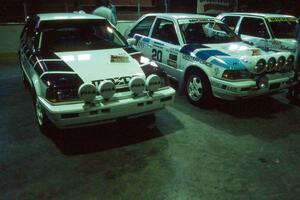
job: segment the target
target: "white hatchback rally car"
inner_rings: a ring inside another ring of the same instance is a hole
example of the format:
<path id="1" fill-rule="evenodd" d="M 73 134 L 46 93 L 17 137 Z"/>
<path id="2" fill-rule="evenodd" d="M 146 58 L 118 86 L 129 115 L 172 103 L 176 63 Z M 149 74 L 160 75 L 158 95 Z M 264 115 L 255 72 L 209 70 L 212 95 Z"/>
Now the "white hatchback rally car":
<path id="1" fill-rule="evenodd" d="M 229 26 L 234 32 L 240 35 L 241 39 L 267 51 L 271 50 L 274 51 L 288 51 L 295 52 L 296 46 L 295 34 L 297 23 L 297 18 L 293 16 L 287 15 L 278 14 L 256 13 L 224 13 L 217 16 L 218 20 L 219 19 Z"/>
<path id="2" fill-rule="evenodd" d="M 144 55 L 157 61 L 158 65 L 166 71 L 168 75 L 179 82 L 180 87 L 186 91 L 186 94 L 191 103 L 198 105 L 209 105 L 213 96 L 226 99 L 230 99 L 247 98 L 259 95 L 269 94 L 291 86 L 295 84 L 295 74 L 293 70 L 294 55 L 290 52 L 267 52 L 242 42 L 238 36 L 222 22 L 212 17 L 199 15 L 187 14 L 156 14 L 147 14 L 140 19 L 127 31 L 126 36 L 137 40 L 135 48 L 145 54 Z"/>
<path id="3" fill-rule="evenodd" d="M 53 124 L 59 128 L 64 128 L 109 122 L 119 118 L 145 115 L 164 108 L 168 104 L 172 102 L 176 91 L 165 84 L 167 77 L 163 71 L 140 53 L 131 48 L 120 33 L 106 19 L 93 15 L 69 13 L 56 13 L 54 14 L 41 14 L 28 18 L 20 39 L 20 48 L 19 52 L 21 69 L 23 73 L 24 83 L 31 88 L 33 96 L 37 119 L 39 126 L 43 131 Z"/>

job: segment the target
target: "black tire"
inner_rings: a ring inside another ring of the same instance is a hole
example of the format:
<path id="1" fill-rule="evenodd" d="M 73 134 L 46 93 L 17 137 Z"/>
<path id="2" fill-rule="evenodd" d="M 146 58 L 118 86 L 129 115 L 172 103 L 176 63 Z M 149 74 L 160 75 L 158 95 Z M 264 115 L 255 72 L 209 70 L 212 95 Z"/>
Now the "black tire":
<path id="1" fill-rule="evenodd" d="M 36 95 L 33 95 L 33 100 L 35 115 L 37 123 L 41 132 L 47 136 L 49 136 L 53 135 L 53 132 L 55 132 L 55 128 L 54 126 L 48 118 L 43 108 L 42 108 L 40 103 Z"/>
<path id="2" fill-rule="evenodd" d="M 205 74 L 205 73 L 200 70 L 196 69 L 193 69 L 187 73 L 185 81 L 185 92 L 188 99 L 190 103 L 196 106 L 202 107 L 205 108 L 209 108 L 213 105 L 213 101 L 214 99 L 212 94 L 211 85 L 208 78 Z"/>

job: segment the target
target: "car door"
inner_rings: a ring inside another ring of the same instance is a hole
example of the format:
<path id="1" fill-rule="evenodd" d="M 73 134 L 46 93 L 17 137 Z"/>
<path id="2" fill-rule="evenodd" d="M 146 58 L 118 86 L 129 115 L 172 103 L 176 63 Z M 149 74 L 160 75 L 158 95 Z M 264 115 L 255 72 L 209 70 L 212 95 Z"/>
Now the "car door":
<path id="1" fill-rule="evenodd" d="M 268 50 L 268 40 L 270 40 L 270 33 L 264 19 L 263 18 L 255 17 L 243 17 L 238 29 L 238 33 L 242 39 L 243 40 L 253 44 L 256 46 L 261 48 L 265 50 Z"/>
<path id="2" fill-rule="evenodd" d="M 150 34 L 151 39 L 149 44 L 152 48 L 151 53 L 152 53 L 151 58 L 157 62 L 159 66 L 165 70 L 169 76 L 174 77 L 172 78 L 178 79 L 179 75 L 179 58 L 178 56 L 180 48 L 180 44 L 176 28 L 174 22 L 170 20 L 161 18 L 157 18 L 154 25 L 152 32 Z"/>
<path id="3" fill-rule="evenodd" d="M 148 16 L 144 18 L 133 27 L 128 34 L 128 38 L 135 38 L 137 42 L 134 46 L 135 49 L 141 52 L 147 57 L 151 57 L 152 53 L 152 49 L 149 44 L 150 40 L 150 39 L 148 36 L 152 27 L 153 23 L 154 22 L 156 17 L 154 16 Z"/>

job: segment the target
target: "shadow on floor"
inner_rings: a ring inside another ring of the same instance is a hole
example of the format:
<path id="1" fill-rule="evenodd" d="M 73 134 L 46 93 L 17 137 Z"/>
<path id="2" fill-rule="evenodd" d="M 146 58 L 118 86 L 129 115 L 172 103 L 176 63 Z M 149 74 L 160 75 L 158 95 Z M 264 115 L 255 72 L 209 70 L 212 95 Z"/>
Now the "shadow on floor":
<path id="1" fill-rule="evenodd" d="M 233 101 L 228 101 L 222 100 L 220 99 L 216 100 L 215 107 L 215 109 L 224 113 L 232 115 L 234 117 L 242 119 L 255 118 L 255 117 L 267 119 L 271 119 L 276 117 L 274 114 L 285 111 L 291 109 L 291 105 L 285 104 L 279 101 L 271 96 L 261 96 L 263 97 L 258 97 L 250 99 L 241 100 Z"/>
<path id="2" fill-rule="evenodd" d="M 103 125 L 88 127 L 56 131 L 50 137 L 64 155 L 71 155 L 86 154 L 95 152 L 104 151 L 110 149 L 117 148 L 130 145 L 139 143 L 159 137 L 164 136 L 161 132 L 156 126 L 154 121 L 155 117 L 148 116 L 146 117 L 123 120 L 113 123 Z"/>
<path id="3" fill-rule="evenodd" d="M 188 113 L 193 118 L 220 131 L 237 136 L 252 135 L 257 138 L 268 141 L 272 141 L 281 138 L 286 137 L 292 134 L 297 134 L 300 130 L 298 125 L 300 117 L 293 108 L 293 105 L 283 102 L 276 98 L 271 96 L 264 96 L 245 100 L 233 101 L 228 101 L 217 99 L 213 108 L 207 109 L 198 108 L 192 105 L 184 98 L 177 98 L 176 103 L 171 106 L 182 112 Z M 289 112 L 289 115 L 282 114 Z"/>

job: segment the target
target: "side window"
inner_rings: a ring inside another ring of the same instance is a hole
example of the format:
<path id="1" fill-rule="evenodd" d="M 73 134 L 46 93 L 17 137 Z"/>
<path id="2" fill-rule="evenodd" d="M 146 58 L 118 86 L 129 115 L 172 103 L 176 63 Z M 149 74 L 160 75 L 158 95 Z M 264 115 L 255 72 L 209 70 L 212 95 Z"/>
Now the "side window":
<path id="1" fill-rule="evenodd" d="M 240 18 L 239 16 L 226 16 L 222 19 L 222 23 L 223 22 L 227 25 L 228 25 L 230 29 L 234 30 Z"/>
<path id="2" fill-rule="evenodd" d="M 28 47 L 31 48 L 34 46 L 35 38 L 35 29 L 36 21 L 37 20 L 33 19 L 29 22 L 26 32 L 26 36 L 25 41 Z"/>
<path id="3" fill-rule="evenodd" d="M 128 36 L 131 37 L 135 36 L 133 35 L 136 34 L 140 34 L 146 36 L 148 36 L 149 33 L 152 25 L 155 18 L 155 16 L 151 16 L 147 17 L 137 24 L 130 32 Z"/>
<path id="4" fill-rule="evenodd" d="M 169 43 L 176 45 L 179 45 L 179 43 L 175 28 L 174 23 L 171 21 L 163 19 L 158 19 L 155 24 L 152 34 L 152 38 L 153 38 Z"/>
<path id="5" fill-rule="evenodd" d="M 263 20 L 264 19 L 254 18 L 245 17 L 242 21 L 240 26 L 240 30 L 239 33 L 241 34 L 253 36 L 263 38 L 269 38 L 269 34 L 268 34 L 266 26 Z"/>

